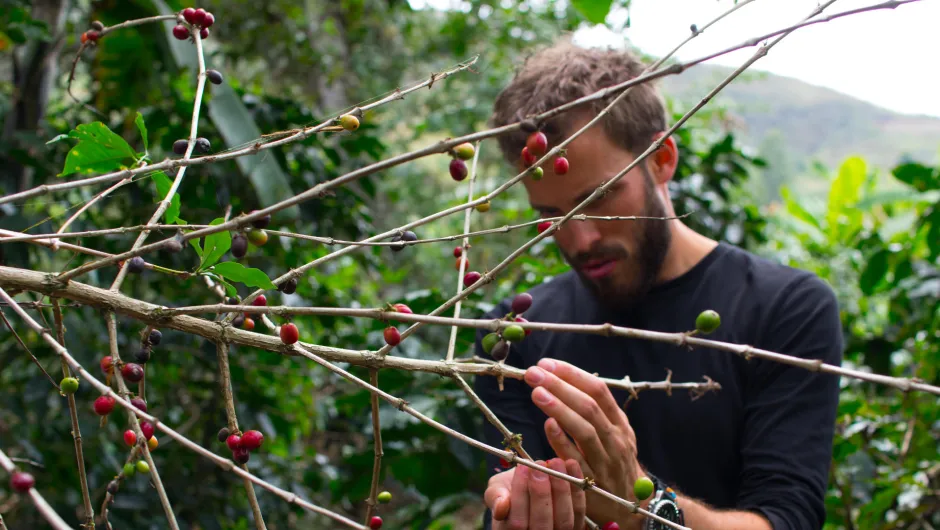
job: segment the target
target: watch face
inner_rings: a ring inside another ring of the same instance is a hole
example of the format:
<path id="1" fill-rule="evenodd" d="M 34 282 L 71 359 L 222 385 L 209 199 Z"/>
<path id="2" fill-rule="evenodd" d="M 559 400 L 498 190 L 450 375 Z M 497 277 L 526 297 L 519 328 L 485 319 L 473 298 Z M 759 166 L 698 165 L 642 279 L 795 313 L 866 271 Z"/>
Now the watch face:
<path id="1" fill-rule="evenodd" d="M 650 512 L 671 522 L 682 524 L 683 523 L 681 515 L 677 506 L 672 502 L 667 500 L 657 504 Z M 648 521 L 650 523 L 647 528 L 650 530 L 670 530 L 671 527 L 650 518 Z"/>

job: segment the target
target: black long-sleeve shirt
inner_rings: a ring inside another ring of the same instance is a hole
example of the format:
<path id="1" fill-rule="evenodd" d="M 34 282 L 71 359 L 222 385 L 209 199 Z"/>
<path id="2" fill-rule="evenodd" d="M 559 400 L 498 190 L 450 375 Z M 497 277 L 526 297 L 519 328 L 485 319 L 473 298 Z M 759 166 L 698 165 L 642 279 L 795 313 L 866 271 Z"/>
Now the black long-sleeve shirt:
<path id="1" fill-rule="evenodd" d="M 563 360 L 602 377 L 619 379 L 627 375 L 634 381 L 662 381 L 670 368 L 673 382 L 696 382 L 708 375 L 722 387 L 693 401 L 687 392 L 644 391 L 627 405 L 626 414 L 636 434 L 639 462 L 653 474 L 679 491 L 680 508 L 683 495 L 701 500 L 716 508 L 756 511 L 767 517 L 775 530 L 809 530 L 822 528 L 825 518 L 824 503 L 839 393 L 839 377 L 756 358 L 747 360 L 733 353 L 707 348 L 686 349 L 662 342 L 584 334 L 534 331 L 524 341 L 512 345 L 506 364 L 524 369 L 546 357 Z M 837 300 L 828 285 L 811 273 L 773 262 L 722 242 L 686 274 L 655 287 L 635 310 L 612 312 L 599 305 L 577 275 L 571 270 L 529 291 L 535 302 L 523 316 L 537 322 L 592 324 L 604 323 L 665 332 L 694 330 L 696 315 L 709 308 L 719 312 L 722 326 L 705 338 L 743 344 L 840 366 L 843 343 Z M 547 416 L 530 401 L 532 388 L 522 380 L 506 379 L 501 393 L 493 376 L 476 376 L 474 389 L 512 433 L 523 434 L 523 446 L 535 460 L 556 457 L 543 431 Z M 484 435 L 487 444 L 502 448 L 503 436 L 485 420 Z M 510 298 L 488 313 L 487 318 L 501 318 L 510 311 Z M 486 453 L 486 463 L 491 475 L 501 470 L 497 457 Z M 480 330 L 476 342 L 477 355 L 487 357 L 479 342 L 488 331 Z M 613 389 L 612 394 L 621 405 L 630 394 Z M 490 529 L 491 514 L 487 509 L 483 529 Z"/>

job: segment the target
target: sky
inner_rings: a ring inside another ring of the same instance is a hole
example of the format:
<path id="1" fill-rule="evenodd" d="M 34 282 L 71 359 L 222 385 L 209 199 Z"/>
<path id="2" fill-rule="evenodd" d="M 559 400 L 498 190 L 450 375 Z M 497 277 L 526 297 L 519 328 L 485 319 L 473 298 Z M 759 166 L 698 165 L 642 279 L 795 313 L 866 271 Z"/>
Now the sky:
<path id="1" fill-rule="evenodd" d="M 940 0 L 921 0 L 892 10 L 886 9 L 852 15 L 797 30 L 784 39 L 751 67 L 795 78 L 816 85 L 824 86 L 898 112 L 940 116 Z M 659 56 L 668 52 L 689 35 L 689 26 L 695 22 L 700 28 L 735 4 L 730 0 L 632 0 L 631 25 L 624 35 L 615 34 L 603 26 L 581 29 L 576 35 L 576 43 L 589 46 L 622 45 L 624 36 L 646 53 Z M 750 38 L 800 22 L 817 6 L 816 0 L 756 0 L 734 12 L 685 45 L 676 55 L 681 60 L 690 60 L 740 43 Z M 707 63 L 737 67 L 748 59 L 756 48 L 751 46 L 712 60 Z M 876 4 L 881 1 L 838 0 L 823 15 L 845 11 Z M 619 13 L 612 13 L 607 22 L 618 22 Z"/>

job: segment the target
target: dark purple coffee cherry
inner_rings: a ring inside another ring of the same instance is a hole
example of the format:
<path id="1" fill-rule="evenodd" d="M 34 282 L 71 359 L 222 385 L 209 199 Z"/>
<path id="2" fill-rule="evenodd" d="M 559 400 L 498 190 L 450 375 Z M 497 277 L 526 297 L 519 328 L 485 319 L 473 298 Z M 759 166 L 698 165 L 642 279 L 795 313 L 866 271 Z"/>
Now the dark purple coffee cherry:
<path id="1" fill-rule="evenodd" d="M 151 356 L 151 352 L 149 348 L 143 347 L 135 353 L 135 360 L 141 364 L 145 364 L 149 361 Z"/>
<path id="2" fill-rule="evenodd" d="M 242 314 L 240 313 L 233 319 L 231 323 L 233 327 L 240 328 L 243 326 L 246 317 Z"/>
<path id="3" fill-rule="evenodd" d="M 402 236 L 402 240 L 405 241 L 412 242 L 410 241 L 415 241 L 418 239 L 415 233 L 411 231 L 405 231 L 403 235 Z"/>
<path id="4" fill-rule="evenodd" d="M 223 75 L 218 71 L 213 69 L 206 72 L 207 79 L 212 83 L 216 85 L 220 85 L 223 81 Z"/>
<path id="5" fill-rule="evenodd" d="M 239 300 L 234 297 L 227 297 L 225 301 L 225 305 L 238 305 L 238 301 Z"/>
<path id="6" fill-rule="evenodd" d="M 292 277 L 282 283 L 278 286 L 278 290 L 286 294 L 293 294 L 296 290 L 298 282 L 297 278 Z"/>
<path id="7" fill-rule="evenodd" d="M 174 238 L 174 239 L 167 240 L 164 244 L 163 248 L 169 252 L 174 254 L 182 251 L 183 247 L 182 243 L 178 239 Z"/>
<path id="8" fill-rule="evenodd" d="M 208 139 L 204 138 L 205 137 L 201 137 L 196 139 L 195 147 L 195 151 L 201 154 L 205 154 L 210 152 L 211 148 L 211 144 Z"/>
<path id="9" fill-rule="evenodd" d="M 138 383 L 143 379 L 145 374 L 143 367 L 135 363 L 127 363 L 122 366 L 121 371 L 123 378 L 132 383 Z"/>
<path id="10" fill-rule="evenodd" d="M 112 496 L 116 495 L 119 490 L 119 483 L 117 480 L 113 480 L 111 481 L 110 481 L 107 487 L 107 492 Z"/>
<path id="11" fill-rule="evenodd" d="M 148 340 L 152 345 L 158 345 L 162 338 L 162 333 L 156 329 L 152 329 L 149 335 Z"/>
<path id="12" fill-rule="evenodd" d="M 529 293 L 520 293 L 513 298 L 512 305 L 512 312 L 518 315 L 523 313 L 531 307 L 533 298 Z"/>
<path id="13" fill-rule="evenodd" d="M 223 427 L 218 433 L 217 438 L 219 441 L 224 443 L 230 435 L 231 434 L 230 430 L 226 427 Z"/>
<path id="14" fill-rule="evenodd" d="M 538 126 L 537 122 L 533 119 L 529 118 L 524 120 L 520 124 L 520 129 L 527 133 L 532 133 L 538 131 Z"/>
<path id="15" fill-rule="evenodd" d="M 398 245 L 393 245 L 390 247 L 392 251 L 397 252 L 399 252 L 405 248 L 405 245 L 401 244 L 396 244 Z M 393 243 L 394 242 L 398 242 L 402 240 L 401 235 L 397 235 L 392 238 Z"/>
<path id="16" fill-rule="evenodd" d="M 94 20 L 90 25 L 92 29 L 99 32 L 104 31 L 105 27 L 103 23 L 97 20 Z"/>
<path id="17" fill-rule="evenodd" d="M 256 219 L 251 222 L 252 226 L 259 229 L 263 229 L 267 227 L 270 223 L 271 219 L 271 215 L 269 214 Z M 249 213 L 254 213 L 258 210 L 254 210 Z"/>
<path id="18" fill-rule="evenodd" d="M 188 139 L 181 139 L 176 141 L 175 141 L 172 148 L 174 153 L 180 155 L 184 155 L 187 149 L 188 145 Z"/>
<path id="19" fill-rule="evenodd" d="M 136 397 L 131 399 L 131 405 L 140 410 L 144 412 L 149 411 L 146 403 L 141 397 Z"/>
<path id="20" fill-rule="evenodd" d="M 127 269 L 129 273 L 139 274 L 144 271 L 146 263 L 144 259 L 140 256 L 136 256 L 127 261 Z"/>
<path id="21" fill-rule="evenodd" d="M 509 343 L 504 340 L 500 340 L 493 348 L 490 354 L 494 360 L 499 361 L 503 361 L 508 357 L 509 351 Z"/>
<path id="22" fill-rule="evenodd" d="M 233 451 L 233 457 L 234 461 L 240 464 L 246 464 L 250 459 L 250 452 L 244 448 L 240 448 Z"/>
<path id="23" fill-rule="evenodd" d="M 248 241 L 245 235 L 238 233 L 233 235 L 230 250 L 233 257 L 240 259 L 246 255 L 248 247 Z"/>

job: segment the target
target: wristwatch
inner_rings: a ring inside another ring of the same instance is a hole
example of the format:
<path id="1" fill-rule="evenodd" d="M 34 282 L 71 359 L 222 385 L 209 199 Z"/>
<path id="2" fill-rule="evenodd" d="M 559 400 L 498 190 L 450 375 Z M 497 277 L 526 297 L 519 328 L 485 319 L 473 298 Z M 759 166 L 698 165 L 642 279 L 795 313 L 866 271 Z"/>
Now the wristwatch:
<path id="1" fill-rule="evenodd" d="M 684 524 L 684 518 L 683 511 L 679 508 L 676 495 L 674 491 L 658 478 L 649 473 L 646 474 L 654 484 L 654 494 L 648 506 L 647 511 L 671 522 L 679 524 Z M 668 530 L 668 526 L 647 516 L 643 530 Z"/>

